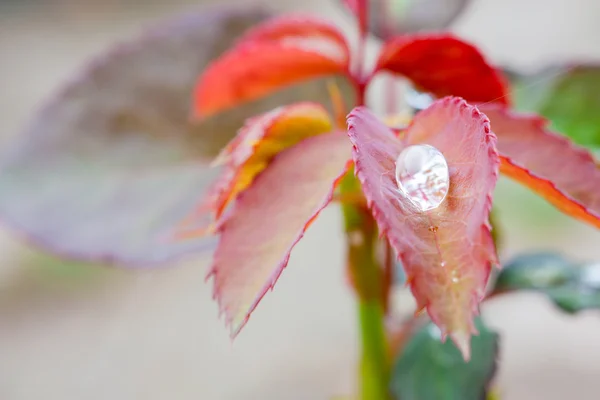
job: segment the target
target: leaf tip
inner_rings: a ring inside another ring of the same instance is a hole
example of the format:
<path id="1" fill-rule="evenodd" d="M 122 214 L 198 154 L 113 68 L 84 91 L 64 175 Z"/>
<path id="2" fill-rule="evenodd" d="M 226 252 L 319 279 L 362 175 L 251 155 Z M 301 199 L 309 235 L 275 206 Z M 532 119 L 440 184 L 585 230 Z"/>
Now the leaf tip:
<path id="1" fill-rule="evenodd" d="M 461 353 L 465 362 L 469 362 L 471 355 L 470 343 L 471 339 L 471 335 L 468 331 L 460 330 L 450 333 L 449 335 L 451 339 Z"/>

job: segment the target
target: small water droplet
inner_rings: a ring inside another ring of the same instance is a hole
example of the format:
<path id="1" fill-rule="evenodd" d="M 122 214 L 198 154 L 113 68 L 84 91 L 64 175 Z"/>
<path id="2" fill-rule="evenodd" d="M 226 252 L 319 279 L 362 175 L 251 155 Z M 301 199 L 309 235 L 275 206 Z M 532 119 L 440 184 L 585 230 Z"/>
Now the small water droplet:
<path id="1" fill-rule="evenodd" d="M 453 283 L 458 283 L 459 281 L 460 280 L 456 277 L 453 277 L 452 280 Z"/>
<path id="2" fill-rule="evenodd" d="M 446 266 L 446 262 L 444 261 L 443 260 L 440 264 L 441 267 L 445 267 Z"/>
<path id="3" fill-rule="evenodd" d="M 438 231 L 438 227 L 436 226 L 431 226 L 428 228 L 430 232 L 436 233 Z"/>
<path id="4" fill-rule="evenodd" d="M 398 186 L 401 192 L 422 212 L 437 208 L 444 201 L 449 189 L 449 171 L 447 163 L 441 152 L 434 147 L 429 145 L 413 145 L 407 147 L 401 152 L 396 161 L 396 169 L 395 173 Z"/>

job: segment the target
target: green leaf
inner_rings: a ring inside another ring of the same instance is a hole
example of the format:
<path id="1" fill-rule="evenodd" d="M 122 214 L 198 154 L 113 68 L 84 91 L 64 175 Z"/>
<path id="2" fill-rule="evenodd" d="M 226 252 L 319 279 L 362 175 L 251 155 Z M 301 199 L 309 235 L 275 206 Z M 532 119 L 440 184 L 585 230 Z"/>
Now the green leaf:
<path id="1" fill-rule="evenodd" d="M 403 400 L 481 400 L 485 398 L 496 369 L 499 346 L 499 335 L 487 328 L 479 317 L 474 320 L 480 335 L 473 336 L 471 341 L 472 357 L 469 362 L 465 362 L 457 348 L 449 341 L 442 343 L 439 329 L 430 322 L 417 332 L 404 348 L 396 362 L 392 375 L 391 390 L 395 398 Z"/>
<path id="2" fill-rule="evenodd" d="M 600 263 L 588 263 L 580 264 L 570 261 L 559 255 L 550 253 L 542 253 L 521 256 L 516 258 L 504 267 L 500 273 L 495 284 L 494 293 L 500 293 L 519 290 L 535 290 L 545 294 L 562 310 L 569 313 L 574 313 L 587 309 L 600 309 Z"/>
<path id="3" fill-rule="evenodd" d="M 551 120 L 551 129 L 564 134 L 580 145 L 594 148 L 600 146 L 600 85 L 600 66 L 592 65 L 578 65 L 576 66 L 561 66 L 547 68 L 535 74 L 520 77 L 515 79 L 515 102 L 516 108 L 521 110 L 535 112 Z"/>

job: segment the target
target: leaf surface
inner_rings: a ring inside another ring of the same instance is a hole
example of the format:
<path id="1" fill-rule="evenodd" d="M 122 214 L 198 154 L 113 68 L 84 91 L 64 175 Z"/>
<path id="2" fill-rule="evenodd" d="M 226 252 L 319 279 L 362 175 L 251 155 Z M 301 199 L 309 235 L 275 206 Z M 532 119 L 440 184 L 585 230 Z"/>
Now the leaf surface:
<path id="1" fill-rule="evenodd" d="M 20 232 L 37 245 L 60 255 L 99 262 L 140 266 L 164 263 L 188 253 L 214 248 L 215 241 L 206 237 L 183 242 L 174 240 L 172 233 L 178 222 L 195 208 L 220 170 L 209 170 L 209 163 L 249 117 L 269 110 L 284 103 L 310 99 L 326 103 L 329 96 L 323 81 L 317 81 L 281 91 L 276 95 L 206 120 L 199 124 L 190 123 L 188 117 L 194 82 L 207 63 L 227 49 L 244 30 L 269 16 L 255 7 L 249 9 L 238 5 L 197 11 L 162 23 L 98 56 L 50 99 L 13 143 L 8 145 L 0 158 L 0 216 L 3 223 Z M 197 220 L 198 227 L 210 221 L 207 215 Z"/>
<path id="2" fill-rule="evenodd" d="M 418 90 L 431 93 L 437 97 L 441 97 L 449 95 L 462 97 L 469 102 L 498 102 L 506 105 L 509 101 L 507 86 L 500 72 L 488 63 L 477 48 L 451 35 L 445 34 L 421 34 L 400 36 L 387 42 L 380 52 L 375 71 L 386 71 L 403 76 L 412 81 Z"/>
<path id="3" fill-rule="evenodd" d="M 214 279 L 214 292 L 227 323 L 231 328 L 232 337 L 238 334 L 265 293 L 272 287 L 287 264 L 292 249 L 304 234 L 305 230 L 331 200 L 334 189 L 348 166 L 351 157 L 350 144 L 346 136 L 339 131 L 330 134 L 314 136 L 303 141 L 279 154 L 245 191 L 241 192 L 231 210 L 224 217 L 218 229 L 220 238 L 211 272 Z"/>
<path id="4" fill-rule="evenodd" d="M 576 263 L 567 259 L 560 255 L 552 253 L 523 254 L 515 258 L 505 266 L 497 278 L 494 288 L 494 293 L 502 293 L 523 290 L 536 291 L 545 294 L 558 307 L 568 313 L 574 313 L 588 309 L 600 309 L 600 263 Z"/>
<path id="5" fill-rule="evenodd" d="M 263 171 L 277 154 L 308 137 L 332 131 L 332 122 L 327 111 L 319 104 L 306 102 L 278 108 L 255 118 L 250 119 L 244 127 L 232 141 L 223 150 L 215 162 L 225 164 L 225 168 L 212 190 L 208 194 L 207 204 L 203 205 L 214 211 L 217 220 L 226 207 L 239 193 L 247 188 L 258 174 Z"/>
<path id="6" fill-rule="evenodd" d="M 393 370 L 391 382 L 391 389 L 395 398 L 403 400 L 451 400 L 462 399 L 466 400 L 485 399 L 489 391 L 489 386 L 497 368 L 497 361 L 499 349 L 499 336 L 487 327 L 479 316 L 475 322 L 479 335 L 472 338 L 473 357 L 468 363 L 463 360 L 459 351 L 449 343 L 443 343 L 440 339 L 440 331 L 435 325 L 428 323 L 423 327 L 410 339 L 397 359 Z"/>
<path id="7" fill-rule="evenodd" d="M 547 129 L 547 123 L 543 118 L 530 114 L 515 113 L 499 105 L 487 104 L 478 107 L 490 118 L 492 129 L 498 137 L 498 146 L 501 156 L 501 172 L 533 190 L 563 212 L 575 218 L 600 228 L 600 171 L 592 155 L 586 150 L 572 143 L 566 138 Z"/>
<path id="8" fill-rule="evenodd" d="M 392 131 L 364 108 L 355 109 L 348 118 L 349 134 L 354 146 L 353 154 L 357 174 L 382 234 L 387 237 L 398 254 L 407 273 L 407 278 L 420 309 L 426 308 L 431 318 L 441 329 L 444 337 L 449 334 L 468 360 L 469 356 L 469 340 L 471 333 L 476 332 L 472 322 L 484 293 L 492 265 L 498 264 L 488 220 L 491 205 L 491 197 L 497 178 L 499 161 L 495 146 L 495 137 L 491 131 L 486 117 L 459 98 L 446 98 L 436 102 L 428 109 L 418 114 L 404 133 L 402 140 L 395 137 Z M 395 177 L 395 161 L 404 147 L 415 144 L 429 144 L 442 152 L 450 169 L 450 187 L 447 197 L 439 207 L 425 212 L 417 209 L 409 199 L 399 191 Z"/>
<path id="9" fill-rule="evenodd" d="M 194 116 L 200 119 L 258 98 L 284 87 L 326 75 L 344 74 L 348 71 L 349 57 L 349 49 L 344 37 L 335 27 L 323 21 L 306 17 L 280 17 L 258 26 L 241 39 L 238 44 L 209 66 L 198 79 L 194 94 Z"/>

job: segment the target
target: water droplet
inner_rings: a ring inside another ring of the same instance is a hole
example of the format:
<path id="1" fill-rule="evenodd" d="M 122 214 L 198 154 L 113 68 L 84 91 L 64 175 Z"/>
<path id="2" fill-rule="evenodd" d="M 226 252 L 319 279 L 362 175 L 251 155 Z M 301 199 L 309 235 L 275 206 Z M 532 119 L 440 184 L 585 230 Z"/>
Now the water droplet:
<path id="1" fill-rule="evenodd" d="M 430 232 L 435 233 L 438 231 L 438 227 L 436 226 L 431 226 L 428 228 Z"/>
<path id="2" fill-rule="evenodd" d="M 440 264 L 441 267 L 445 267 L 446 266 L 446 262 L 444 261 L 443 260 Z"/>
<path id="3" fill-rule="evenodd" d="M 396 161 L 396 169 L 395 173 L 398 186 L 401 192 L 422 212 L 437 208 L 444 201 L 449 189 L 449 171 L 447 163 L 441 152 L 434 147 L 429 145 L 413 145 L 407 147 L 401 152 Z"/>

